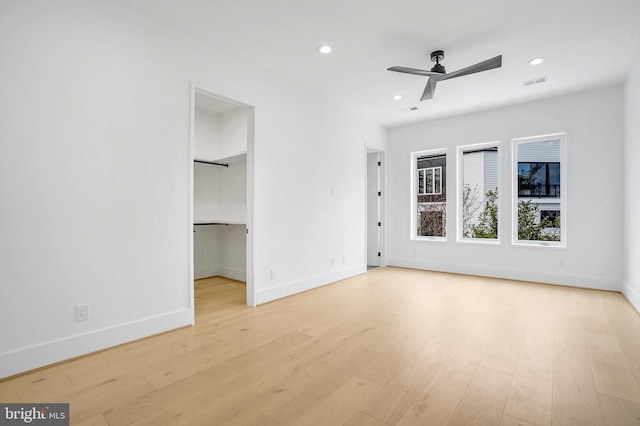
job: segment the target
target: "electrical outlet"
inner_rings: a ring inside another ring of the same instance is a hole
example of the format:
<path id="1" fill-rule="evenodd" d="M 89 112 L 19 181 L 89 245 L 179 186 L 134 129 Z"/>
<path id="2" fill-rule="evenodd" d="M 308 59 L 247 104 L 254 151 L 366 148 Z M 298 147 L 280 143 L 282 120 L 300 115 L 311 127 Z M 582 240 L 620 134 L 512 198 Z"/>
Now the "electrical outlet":
<path id="1" fill-rule="evenodd" d="M 335 265 L 335 257 L 332 257 L 331 260 L 331 265 Z"/>
<path id="2" fill-rule="evenodd" d="M 276 279 L 276 273 L 274 269 L 271 269 L 270 272 L 270 279 L 272 280 Z"/>
<path id="3" fill-rule="evenodd" d="M 76 307 L 76 321 L 84 321 L 88 320 L 89 316 L 89 305 L 79 305 L 77 306 Z"/>

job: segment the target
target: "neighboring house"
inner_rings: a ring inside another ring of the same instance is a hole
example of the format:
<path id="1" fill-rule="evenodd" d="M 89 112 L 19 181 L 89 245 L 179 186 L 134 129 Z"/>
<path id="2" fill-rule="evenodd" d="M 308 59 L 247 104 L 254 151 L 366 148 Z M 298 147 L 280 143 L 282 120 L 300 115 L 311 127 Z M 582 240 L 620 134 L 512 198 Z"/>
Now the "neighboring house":
<path id="1" fill-rule="evenodd" d="M 561 152 L 560 141 L 556 140 L 522 144 L 518 146 L 517 160 L 518 164 L 518 201 L 525 201 L 530 200 L 538 206 L 537 222 L 544 218 L 555 219 L 560 218 L 561 202 L 560 180 L 561 176 L 560 164 L 561 160 Z"/>
<path id="2" fill-rule="evenodd" d="M 464 181 L 463 206 L 464 210 L 463 217 L 464 221 L 463 230 L 466 237 L 472 225 L 477 225 L 479 217 L 484 207 L 487 200 L 487 192 L 492 191 L 497 192 L 498 186 L 498 151 L 497 147 L 492 147 L 469 151 L 465 151 L 463 155 L 463 183 Z"/>
<path id="3" fill-rule="evenodd" d="M 429 236 L 444 237 L 446 234 L 446 154 L 427 155 L 417 158 L 417 236 Z"/>

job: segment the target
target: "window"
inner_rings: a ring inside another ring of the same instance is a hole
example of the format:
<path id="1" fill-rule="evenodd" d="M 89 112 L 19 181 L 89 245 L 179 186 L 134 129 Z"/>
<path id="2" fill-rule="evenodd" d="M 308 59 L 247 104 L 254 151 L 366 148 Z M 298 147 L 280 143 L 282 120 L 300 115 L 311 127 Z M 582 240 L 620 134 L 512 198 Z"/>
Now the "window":
<path id="1" fill-rule="evenodd" d="M 564 164 L 565 136 L 561 134 L 546 136 L 513 140 L 514 146 L 514 242 L 524 244 L 565 246 L 566 225 L 561 220 L 565 206 L 563 195 L 564 180 L 563 176 Z"/>
<path id="2" fill-rule="evenodd" d="M 474 241 L 497 242 L 498 238 L 499 212 L 498 208 L 499 184 L 499 167 L 498 142 L 464 146 L 458 148 L 458 235 L 458 241 Z"/>
<path id="3" fill-rule="evenodd" d="M 542 210 L 541 209 L 540 214 L 542 220 L 550 220 L 552 221 L 559 220 L 560 216 L 560 211 L 556 210 Z"/>
<path id="4" fill-rule="evenodd" d="M 442 172 L 442 167 L 429 167 L 431 168 L 418 169 L 418 195 L 441 194 L 442 192 L 442 184 L 441 180 Z"/>
<path id="5" fill-rule="evenodd" d="M 547 197 L 560 198 L 560 162 L 548 162 L 544 163 L 538 162 L 518 162 L 518 197 Z"/>
<path id="6" fill-rule="evenodd" d="M 413 189 L 412 230 L 412 238 L 438 239 L 446 237 L 446 152 L 440 150 L 412 153 L 413 162 L 412 185 Z"/>

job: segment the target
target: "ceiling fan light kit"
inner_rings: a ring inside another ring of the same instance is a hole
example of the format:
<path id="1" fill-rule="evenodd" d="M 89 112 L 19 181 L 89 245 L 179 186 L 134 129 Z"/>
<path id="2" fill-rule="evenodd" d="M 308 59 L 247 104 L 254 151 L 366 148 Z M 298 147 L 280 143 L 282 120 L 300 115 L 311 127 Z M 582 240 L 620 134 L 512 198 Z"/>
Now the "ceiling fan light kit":
<path id="1" fill-rule="evenodd" d="M 444 57 L 444 50 L 436 50 L 431 53 L 431 60 L 436 63 L 430 71 L 418 69 L 399 66 L 391 67 L 387 70 L 392 71 L 416 75 L 425 76 L 429 78 L 420 100 L 432 99 L 434 94 L 437 82 L 449 79 L 463 76 L 485 71 L 501 67 L 502 63 L 502 55 L 497 56 L 482 62 L 475 64 L 447 74 L 444 66 L 440 62 Z"/>

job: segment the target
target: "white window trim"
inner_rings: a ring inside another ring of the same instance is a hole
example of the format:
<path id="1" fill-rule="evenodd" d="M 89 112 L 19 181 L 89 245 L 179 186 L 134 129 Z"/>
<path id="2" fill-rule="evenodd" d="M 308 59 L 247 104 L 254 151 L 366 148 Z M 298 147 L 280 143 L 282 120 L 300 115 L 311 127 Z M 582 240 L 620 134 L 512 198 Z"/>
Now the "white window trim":
<path id="1" fill-rule="evenodd" d="M 568 171 L 566 155 L 567 134 L 562 132 L 529 137 L 516 138 L 512 139 L 511 153 L 512 159 L 511 181 L 512 187 L 512 200 L 511 204 L 512 214 L 512 239 L 511 243 L 513 246 L 563 248 L 567 248 L 567 200 L 566 191 L 568 176 Z M 519 201 L 518 192 L 518 164 L 517 157 L 518 145 L 528 143 L 555 140 L 560 140 L 560 191 L 561 197 L 557 199 L 560 201 L 560 214 L 561 220 L 560 237 L 561 241 L 557 242 L 551 241 L 540 241 L 518 240 L 518 217 L 517 206 Z"/>
<path id="2" fill-rule="evenodd" d="M 502 245 L 502 236 L 504 232 L 503 219 L 502 221 L 503 204 L 501 200 L 504 198 L 501 181 L 502 180 L 501 165 L 501 140 L 482 143 L 458 146 L 457 151 L 456 163 L 457 167 L 457 180 L 456 184 L 457 196 L 457 219 L 456 230 L 457 242 L 468 244 L 470 243 L 475 244 L 498 245 Z M 494 147 L 498 149 L 497 165 L 498 171 L 498 239 L 468 238 L 463 237 L 463 199 L 464 193 L 463 189 L 464 179 L 463 154 L 468 151 L 479 150 Z"/>
<path id="3" fill-rule="evenodd" d="M 431 171 L 433 175 L 432 182 L 432 186 L 433 192 L 420 192 L 418 189 L 418 195 L 442 195 L 442 166 L 437 166 L 435 167 L 417 169 L 418 174 L 422 172 L 426 173 L 423 179 L 425 183 L 424 187 L 426 188 L 427 177 L 426 175 L 428 171 Z M 436 191 L 435 178 L 435 170 L 439 170 L 440 179 L 439 180 L 439 186 L 438 191 Z"/>
<path id="4" fill-rule="evenodd" d="M 437 149 L 412 152 L 410 156 L 410 207 L 410 219 L 411 223 L 410 230 L 410 240 L 419 241 L 429 241 L 446 242 L 449 234 L 449 221 L 445 213 L 445 237 L 429 236 L 417 236 L 417 198 L 418 194 L 417 167 L 417 162 L 418 158 L 423 156 L 443 154 L 448 157 L 447 148 L 443 148 L 441 149 Z M 449 202 L 449 198 L 448 196 L 445 205 L 448 209 Z M 442 171 L 441 172 L 441 183 L 443 178 Z M 437 194 L 423 194 L 426 195 L 439 195 Z M 441 194 L 442 192 L 442 182 L 441 184 Z"/>

